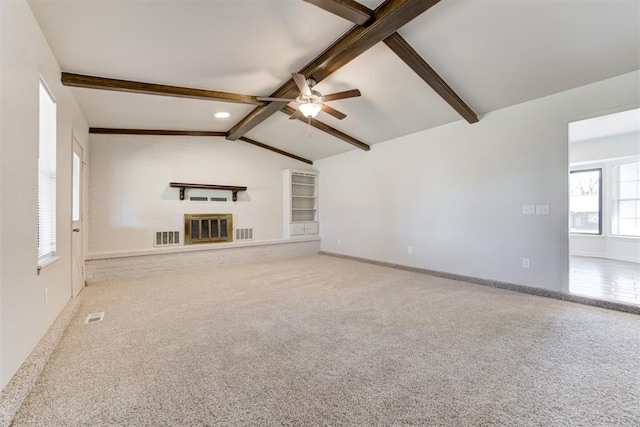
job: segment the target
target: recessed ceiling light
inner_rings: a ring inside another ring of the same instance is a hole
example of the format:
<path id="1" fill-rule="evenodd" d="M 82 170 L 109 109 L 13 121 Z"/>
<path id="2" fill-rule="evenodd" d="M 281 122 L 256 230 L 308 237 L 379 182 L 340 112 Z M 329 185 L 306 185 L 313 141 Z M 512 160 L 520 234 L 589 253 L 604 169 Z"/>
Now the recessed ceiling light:
<path id="1" fill-rule="evenodd" d="M 229 112 L 221 111 L 222 112 L 217 112 L 214 114 L 215 118 L 222 119 L 224 119 L 230 117 L 230 113 Z"/>

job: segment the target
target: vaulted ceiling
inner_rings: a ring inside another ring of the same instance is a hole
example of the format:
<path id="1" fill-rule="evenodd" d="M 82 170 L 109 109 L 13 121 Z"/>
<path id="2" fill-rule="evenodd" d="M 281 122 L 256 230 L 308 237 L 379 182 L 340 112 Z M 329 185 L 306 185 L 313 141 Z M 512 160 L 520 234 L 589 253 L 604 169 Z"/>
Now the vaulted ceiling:
<path id="1" fill-rule="evenodd" d="M 363 96 L 333 101 L 329 104 L 348 115 L 343 121 L 321 112 L 311 126 L 277 111 L 285 107 L 290 113 L 295 104 L 231 102 L 89 88 L 76 86 L 72 89 L 92 128 L 167 131 L 201 131 L 225 137 L 231 142 L 263 144 L 304 159 L 315 160 L 459 120 L 467 120 L 467 126 L 491 111 L 640 69 L 640 0 L 359 0 L 219 0 L 203 1 L 181 0 L 156 1 L 116 0 L 30 0 L 31 7 L 64 73 L 151 84 L 263 97 L 298 94 L 290 79 L 293 71 L 319 80 L 315 89 L 325 94 L 358 88 Z M 214 119 L 214 112 L 229 111 L 228 119 Z M 439 93 L 427 82 L 439 79 L 433 73 L 441 78 Z"/>

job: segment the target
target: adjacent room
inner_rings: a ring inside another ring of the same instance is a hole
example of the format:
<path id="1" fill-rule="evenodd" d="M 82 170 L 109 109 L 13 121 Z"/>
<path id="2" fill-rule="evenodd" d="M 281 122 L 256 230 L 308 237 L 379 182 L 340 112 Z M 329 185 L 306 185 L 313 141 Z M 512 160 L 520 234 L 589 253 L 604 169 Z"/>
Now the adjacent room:
<path id="1" fill-rule="evenodd" d="M 570 251 L 571 259 L 570 292 L 597 298 L 640 304 L 640 271 L 637 262 L 640 257 L 637 240 L 640 235 L 640 176 L 639 172 L 640 158 L 640 109 L 633 109 L 569 123 L 570 193 Z"/>
<path id="2" fill-rule="evenodd" d="M 640 399 L 640 0 L 121 0 L 0 0 L 0 388 L 0 426 L 62 425 L 639 425 Z"/>

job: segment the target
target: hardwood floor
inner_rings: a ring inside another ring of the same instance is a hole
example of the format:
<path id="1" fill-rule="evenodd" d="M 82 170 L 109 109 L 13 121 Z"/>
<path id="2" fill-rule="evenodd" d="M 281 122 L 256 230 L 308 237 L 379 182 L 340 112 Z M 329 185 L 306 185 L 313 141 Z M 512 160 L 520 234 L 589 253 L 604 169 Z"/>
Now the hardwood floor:
<path id="1" fill-rule="evenodd" d="M 579 295 L 619 302 L 640 305 L 640 264 L 636 263 L 597 258 L 574 256 L 570 257 L 570 292 Z"/>

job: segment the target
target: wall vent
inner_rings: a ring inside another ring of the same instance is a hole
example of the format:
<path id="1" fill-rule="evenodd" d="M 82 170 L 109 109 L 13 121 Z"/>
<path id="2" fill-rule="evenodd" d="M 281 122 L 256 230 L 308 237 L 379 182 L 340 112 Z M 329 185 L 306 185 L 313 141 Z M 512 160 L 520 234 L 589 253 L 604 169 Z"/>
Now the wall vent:
<path id="1" fill-rule="evenodd" d="M 235 231 L 235 240 L 238 241 L 249 240 L 253 240 L 253 235 L 254 229 L 252 228 L 237 228 Z"/>
<path id="2" fill-rule="evenodd" d="M 93 313 L 88 315 L 84 323 L 88 324 L 97 322 L 102 321 L 104 316 L 105 312 L 99 312 L 97 313 Z"/>
<path id="3" fill-rule="evenodd" d="M 189 201 L 192 202 L 209 202 L 207 201 L 216 202 L 227 202 L 229 198 L 225 197 L 210 197 L 210 198 L 206 196 L 189 196 Z"/>
<path id="4" fill-rule="evenodd" d="M 180 245 L 180 231 L 160 231 L 155 233 L 155 237 L 154 246 L 163 246 Z"/>

